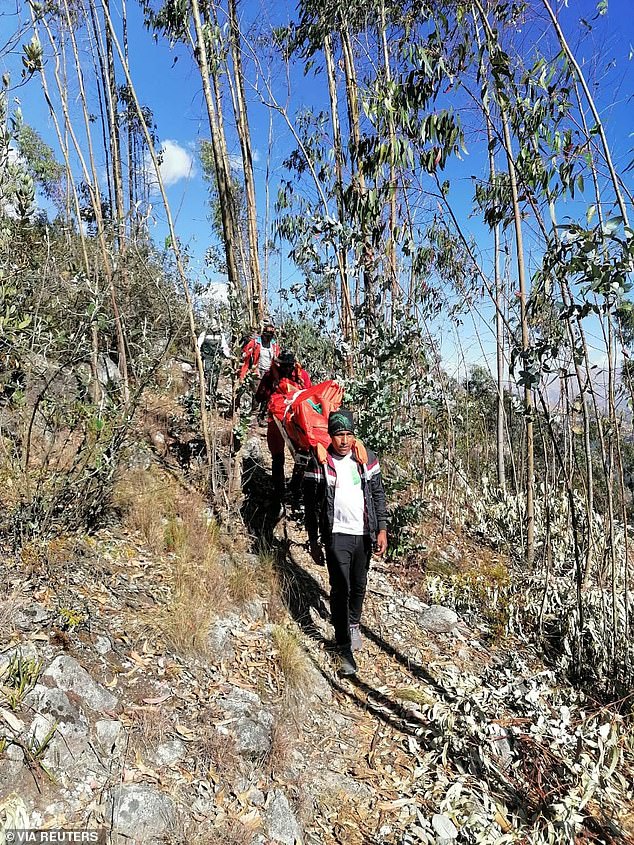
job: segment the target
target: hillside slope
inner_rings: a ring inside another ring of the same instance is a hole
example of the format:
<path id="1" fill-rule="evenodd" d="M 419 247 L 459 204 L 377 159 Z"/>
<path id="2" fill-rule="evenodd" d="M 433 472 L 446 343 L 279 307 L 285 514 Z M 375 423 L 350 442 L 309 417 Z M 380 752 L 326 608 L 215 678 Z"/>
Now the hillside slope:
<path id="1" fill-rule="evenodd" d="M 330 652 L 326 570 L 314 565 L 304 548 L 304 529 L 289 516 L 259 523 L 266 536 L 250 537 L 238 521 L 220 530 L 210 520 L 203 502 L 170 471 L 153 469 L 131 472 L 121 483 L 118 521 L 94 535 L 29 544 L 18 557 L 4 551 L 1 624 L 0 789 L 4 827 L 92 827 L 106 830 L 108 842 L 277 843 L 293 843 L 542 842 L 631 842 L 634 830 L 630 778 L 631 750 L 626 748 L 620 720 L 563 683 L 526 646 L 503 639 L 493 642 L 489 625 L 462 621 L 450 608 L 426 604 L 424 577 L 379 561 L 372 566 L 362 631 L 365 643 L 356 678 L 342 679 Z M 246 445 L 244 513 L 250 526 L 266 514 L 267 460 L 257 432 Z M 450 567 L 479 549 L 438 526 L 429 543 Z"/>

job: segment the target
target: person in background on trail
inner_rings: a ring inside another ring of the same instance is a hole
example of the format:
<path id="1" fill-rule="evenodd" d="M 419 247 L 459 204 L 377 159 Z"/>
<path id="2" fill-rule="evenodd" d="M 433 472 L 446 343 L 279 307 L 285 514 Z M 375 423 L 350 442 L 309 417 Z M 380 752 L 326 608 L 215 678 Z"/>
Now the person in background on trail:
<path id="1" fill-rule="evenodd" d="M 260 403 L 262 407 L 266 407 L 273 393 L 277 390 L 282 380 L 286 379 L 299 390 L 307 388 L 312 386 L 312 381 L 307 371 L 301 367 L 293 352 L 289 350 L 284 350 L 275 357 L 270 367 L 260 381 L 255 396 L 256 401 Z M 284 498 L 285 490 L 284 457 L 285 441 L 272 415 L 269 414 L 267 430 L 267 444 L 272 457 L 272 476 L 275 499 L 281 504 Z"/>
<path id="2" fill-rule="evenodd" d="M 222 331 L 219 323 L 215 320 L 206 331 L 201 332 L 197 340 L 197 344 L 201 355 L 209 400 L 212 408 L 215 404 L 219 379 L 222 367 L 223 359 L 231 359 L 231 353 L 227 339 Z"/>
<path id="3" fill-rule="evenodd" d="M 305 521 L 311 556 L 316 564 L 324 566 L 324 555 L 320 541 L 325 549 L 325 560 L 329 575 L 331 616 L 343 675 L 355 675 L 357 668 L 352 651 L 358 651 L 362 645 L 359 629 L 371 555 L 383 555 L 387 549 L 387 516 L 385 495 L 379 463 L 375 454 L 355 439 L 353 415 L 349 410 L 342 409 L 329 413 L 328 430 L 331 440 L 323 464 L 314 455 L 304 474 Z"/>
<path id="4" fill-rule="evenodd" d="M 274 339 L 276 330 L 274 324 L 268 320 L 263 322 L 261 334 L 252 336 L 243 347 L 242 358 L 242 363 L 239 373 L 239 382 L 243 381 L 249 372 L 254 371 L 256 378 L 261 379 L 271 365 L 274 359 L 280 352 L 279 344 Z"/>

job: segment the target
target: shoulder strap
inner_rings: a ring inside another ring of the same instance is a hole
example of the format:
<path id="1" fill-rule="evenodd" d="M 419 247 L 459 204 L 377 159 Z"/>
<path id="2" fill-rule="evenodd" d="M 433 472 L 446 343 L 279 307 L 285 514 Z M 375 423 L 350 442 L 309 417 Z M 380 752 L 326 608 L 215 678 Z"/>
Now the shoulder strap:
<path id="1" fill-rule="evenodd" d="M 368 461 L 368 455 L 367 450 L 362 441 L 356 438 L 353 447 L 355 456 L 358 462 L 365 465 Z"/>
<path id="2" fill-rule="evenodd" d="M 325 447 L 321 443 L 317 443 L 315 448 L 315 452 L 317 460 L 320 464 L 325 464 L 327 461 L 327 451 Z"/>

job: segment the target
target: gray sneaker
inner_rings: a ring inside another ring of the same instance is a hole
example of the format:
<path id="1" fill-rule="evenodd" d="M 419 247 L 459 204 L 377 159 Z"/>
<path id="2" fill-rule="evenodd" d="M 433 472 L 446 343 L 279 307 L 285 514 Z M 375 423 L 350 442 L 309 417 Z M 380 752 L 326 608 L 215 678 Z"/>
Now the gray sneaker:
<path id="1" fill-rule="evenodd" d="M 357 671 L 357 666 L 351 651 L 349 647 L 346 648 L 342 648 L 339 654 L 339 660 L 340 662 L 339 671 L 342 676 L 355 676 Z"/>
<path id="2" fill-rule="evenodd" d="M 350 628 L 351 650 L 354 651 L 360 651 L 362 648 L 362 639 L 360 633 L 360 627 L 357 623 L 357 625 L 351 625 Z"/>

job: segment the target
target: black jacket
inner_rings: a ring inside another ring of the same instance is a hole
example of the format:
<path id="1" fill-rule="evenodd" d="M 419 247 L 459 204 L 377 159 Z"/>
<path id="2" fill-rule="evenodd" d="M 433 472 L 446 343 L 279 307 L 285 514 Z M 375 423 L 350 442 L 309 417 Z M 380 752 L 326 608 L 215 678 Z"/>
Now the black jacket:
<path id="1" fill-rule="evenodd" d="M 334 501 L 336 473 L 333 455 L 329 447 L 326 462 L 321 464 L 313 456 L 304 475 L 305 524 L 310 544 L 317 544 L 319 537 L 324 544 L 328 544 L 331 536 L 334 519 Z M 387 529 L 387 514 L 385 496 L 379 464 L 376 456 L 371 450 L 367 450 L 367 463 L 362 464 L 353 451 L 353 456 L 359 465 L 359 473 L 361 478 L 365 507 L 365 529 L 374 544 L 378 531 Z"/>

